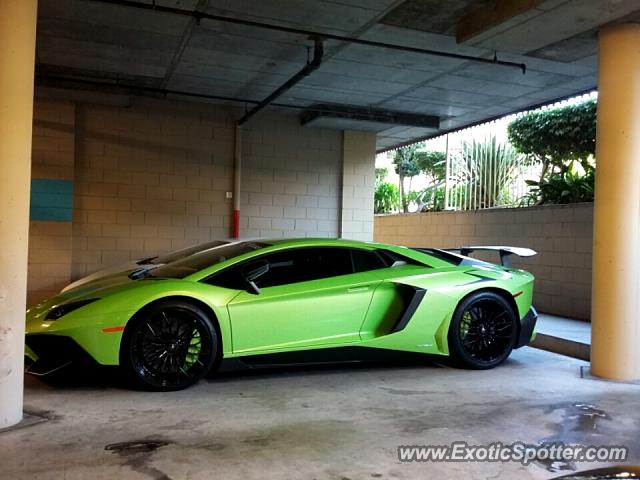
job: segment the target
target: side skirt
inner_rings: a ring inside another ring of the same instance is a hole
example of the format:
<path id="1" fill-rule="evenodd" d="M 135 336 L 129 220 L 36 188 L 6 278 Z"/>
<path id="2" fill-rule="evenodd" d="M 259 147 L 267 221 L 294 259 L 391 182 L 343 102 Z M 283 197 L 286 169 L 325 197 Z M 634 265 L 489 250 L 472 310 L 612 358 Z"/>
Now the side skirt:
<path id="1" fill-rule="evenodd" d="M 369 347 L 338 347 L 289 352 L 263 354 L 223 359 L 218 371 L 230 371 L 246 369 L 252 369 L 314 365 L 326 365 L 346 363 L 375 362 L 390 363 L 424 363 L 434 359 L 443 362 L 443 357 L 439 355 L 432 355 L 420 353 L 398 351 Z"/>

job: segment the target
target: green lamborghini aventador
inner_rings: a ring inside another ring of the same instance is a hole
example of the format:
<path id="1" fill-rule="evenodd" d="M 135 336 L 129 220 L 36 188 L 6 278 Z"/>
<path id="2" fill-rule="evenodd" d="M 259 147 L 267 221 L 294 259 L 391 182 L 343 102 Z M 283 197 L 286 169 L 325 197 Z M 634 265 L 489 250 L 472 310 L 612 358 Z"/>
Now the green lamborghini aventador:
<path id="1" fill-rule="evenodd" d="M 460 366 L 476 369 L 492 368 L 504 361 L 513 349 L 530 343 L 537 316 L 532 306 L 533 276 L 525 271 L 509 268 L 508 255 L 534 256 L 533 250 L 505 247 L 466 247 L 455 251 L 328 239 L 252 240 L 222 244 L 151 270 L 133 270 L 98 279 L 49 299 L 27 311 L 26 353 L 29 372 L 40 375 L 54 372 L 72 363 L 85 362 L 118 366 L 143 389 L 178 390 L 193 384 L 210 371 L 230 363 L 253 366 L 322 361 L 351 360 L 395 352 L 449 356 Z M 500 266 L 467 257 L 473 250 L 494 250 L 504 262 Z"/>

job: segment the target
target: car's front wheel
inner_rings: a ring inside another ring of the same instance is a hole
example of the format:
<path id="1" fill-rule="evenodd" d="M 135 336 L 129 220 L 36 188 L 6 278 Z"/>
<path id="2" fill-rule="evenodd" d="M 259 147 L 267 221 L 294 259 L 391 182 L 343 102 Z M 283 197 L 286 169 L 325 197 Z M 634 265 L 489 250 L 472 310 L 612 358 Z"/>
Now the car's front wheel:
<path id="1" fill-rule="evenodd" d="M 218 353 L 218 334 L 208 315 L 195 305 L 180 301 L 165 301 L 150 305 L 130 320 L 124 332 L 120 353 L 120 362 L 131 380 L 139 387 L 152 390 L 167 391 L 183 389 L 197 382 L 212 368 Z"/>
<path id="2" fill-rule="evenodd" d="M 507 358 L 516 344 L 518 330 L 517 325 L 518 319 L 513 309 L 507 300 L 497 293 L 487 291 L 472 294 L 463 300 L 458 306 L 453 316 L 448 335 L 450 352 L 453 358 L 462 366 L 473 369 L 488 369 L 497 366 Z"/>

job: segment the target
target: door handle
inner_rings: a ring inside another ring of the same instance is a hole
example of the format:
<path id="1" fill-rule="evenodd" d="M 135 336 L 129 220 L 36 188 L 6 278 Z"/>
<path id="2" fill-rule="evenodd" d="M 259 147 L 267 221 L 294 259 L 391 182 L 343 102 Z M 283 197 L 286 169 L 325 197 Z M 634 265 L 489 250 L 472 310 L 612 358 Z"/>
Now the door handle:
<path id="1" fill-rule="evenodd" d="M 348 294 L 349 293 L 353 293 L 366 291 L 370 289 L 370 286 L 368 285 L 365 286 L 353 287 L 347 289 Z"/>

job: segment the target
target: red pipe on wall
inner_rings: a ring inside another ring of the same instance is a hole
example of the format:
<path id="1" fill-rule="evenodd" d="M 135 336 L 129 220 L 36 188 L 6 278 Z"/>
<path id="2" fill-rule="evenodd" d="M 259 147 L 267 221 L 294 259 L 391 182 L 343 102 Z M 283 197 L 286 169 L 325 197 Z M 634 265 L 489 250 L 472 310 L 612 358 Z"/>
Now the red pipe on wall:
<path id="1" fill-rule="evenodd" d="M 233 238 L 239 238 L 240 232 L 240 211 L 239 209 L 235 209 L 234 208 L 233 213 L 232 237 Z"/>
<path id="2" fill-rule="evenodd" d="M 242 157 L 241 143 L 242 141 L 242 129 L 240 125 L 236 123 L 234 139 L 235 144 L 234 153 L 234 174 L 233 207 L 232 238 L 238 239 L 240 236 L 240 201 L 241 179 Z"/>

